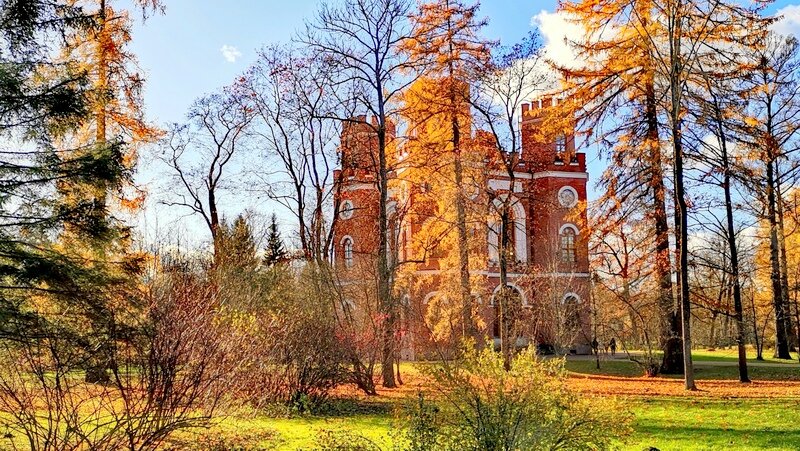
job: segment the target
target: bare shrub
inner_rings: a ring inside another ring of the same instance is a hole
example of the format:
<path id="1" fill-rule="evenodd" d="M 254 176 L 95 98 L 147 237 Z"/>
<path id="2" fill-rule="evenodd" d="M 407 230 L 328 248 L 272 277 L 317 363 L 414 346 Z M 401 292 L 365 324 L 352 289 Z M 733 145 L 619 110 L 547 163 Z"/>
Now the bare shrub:
<path id="1" fill-rule="evenodd" d="M 6 433 L 7 444 L 11 449 L 60 450 L 88 449 L 97 450 L 156 450 L 174 431 L 207 425 L 219 403 L 224 400 L 230 380 L 226 378 L 235 363 L 227 359 L 228 350 L 237 344 L 226 341 L 214 317 L 217 305 L 210 287 L 199 278 L 189 274 L 169 273 L 153 283 L 144 297 L 144 307 L 140 310 L 133 309 L 133 302 L 106 318 L 104 336 L 94 327 L 92 335 L 77 335 L 73 329 L 60 327 L 55 315 L 35 333 L 17 341 L 4 340 L 5 357 L 0 375 L 0 424 Z M 108 382 L 101 384 L 85 383 L 82 374 L 88 363 L 95 361 L 98 347 L 110 371 Z M 86 343 L 100 343 L 91 348 Z"/>
<path id="2" fill-rule="evenodd" d="M 522 449 L 550 450 L 611 449 L 614 441 L 630 433 L 630 416 L 608 401 L 583 396 L 569 390 L 565 383 L 566 376 L 562 360 L 537 358 L 532 348 L 514 356 L 510 369 L 505 369 L 503 356 L 487 348 L 481 351 L 465 348 L 463 360 L 430 368 L 428 372 L 434 381 L 434 392 L 430 403 L 422 396 L 407 410 L 405 436 L 401 440 L 403 449 L 515 450 Z"/>

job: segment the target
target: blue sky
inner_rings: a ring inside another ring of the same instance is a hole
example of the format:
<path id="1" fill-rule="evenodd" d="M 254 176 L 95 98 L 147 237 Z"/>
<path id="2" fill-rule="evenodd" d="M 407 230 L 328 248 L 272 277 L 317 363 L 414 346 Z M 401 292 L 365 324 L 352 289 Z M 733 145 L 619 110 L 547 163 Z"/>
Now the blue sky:
<path id="1" fill-rule="evenodd" d="M 266 44 L 286 41 L 297 30 L 302 28 L 304 19 L 313 17 L 319 2 L 310 0 L 166 0 L 167 14 L 150 18 L 143 24 L 137 24 L 133 38 L 132 49 L 137 55 L 147 78 L 145 98 L 149 117 L 158 123 L 180 121 L 187 108 L 195 98 L 218 87 L 228 84 L 254 61 L 257 49 Z M 491 20 L 485 34 L 492 38 L 512 42 L 519 40 L 531 29 L 531 17 L 544 9 L 553 11 L 556 0 L 513 1 L 503 0 L 482 1 L 481 12 Z M 232 62 L 225 59 L 222 50 L 223 46 L 235 47 L 241 55 Z"/>
<path id="2" fill-rule="evenodd" d="M 144 24 L 137 23 L 134 30 L 131 50 L 137 55 L 146 79 L 145 102 L 148 119 L 158 124 L 183 121 L 186 111 L 194 99 L 230 83 L 255 60 L 257 50 L 264 45 L 286 41 L 303 26 L 304 20 L 312 17 L 320 2 L 309 0 L 164 0 L 167 6 L 166 15 L 150 17 Z M 481 8 L 482 16 L 490 18 L 485 33 L 487 37 L 509 43 L 517 42 L 532 29 L 532 18 L 537 17 L 546 32 L 544 38 L 559 41 L 568 30 L 557 20 L 545 23 L 556 9 L 556 0 L 483 0 Z M 152 230 L 157 220 L 160 228 L 175 229 L 194 243 L 205 240 L 206 232 L 196 219 L 176 221 L 180 216 L 176 211 L 157 206 L 151 197 L 147 211 L 139 220 L 140 231 Z M 254 204 L 252 199 L 245 200 L 230 196 L 223 199 L 224 213 L 230 217 L 254 207 L 265 214 L 275 208 L 267 203 Z M 782 11 L 787 17 L 782 32 L 800 30 L 800 6 L 793 5 L 790 0 L 779 0 L 769 8 L 771 12 Z M 164 171 L 144 157 L 138 181 L 153 192 L 155 181 L 163 178 Z M 603 169 L 603 162 L 592 152 L 587 152 L 590 177 L 590 199 L 597 196 L 593 186 Z M 291 230 L 287 214 L 279 211 L 280 218 L 286 218 L 283 230 Z M 151 236 L 144 239 L 151 242 L 155 237 Z"/>

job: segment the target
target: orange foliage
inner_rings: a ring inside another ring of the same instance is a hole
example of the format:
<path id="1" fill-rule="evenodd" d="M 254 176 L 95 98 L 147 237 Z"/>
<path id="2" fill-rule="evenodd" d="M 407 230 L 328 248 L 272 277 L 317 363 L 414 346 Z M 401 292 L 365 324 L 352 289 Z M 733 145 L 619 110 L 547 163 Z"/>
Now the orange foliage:
<path id="1" fill-rule="evenodd" d="M 800 398 L 800 381 L 755 381 L 744 385 L 737 380 L 703 380 L 699 385 L 699 391 L 687 391 L 684 386 L 684 380 L 678 379 L 641 377 L 637 378 L 571 374 L 567 384 L 572 388 L 587 394 L 644 397 L 666 397 L 719 398 Z"/>
<path id="2" fill-rule="evenodd" d="M 755 381 L 745 385 L 735 380 L 702 380 L 697 391 L 686 391 L 682 379 L 654 377 L 624 377 L 593 375 L 570 373 L 567 382 L 569 388 L 588 395 L 635 397 L 647 398 L 654 397 L 683 397 L 707 399 L 731 399 L 800 398 L 800 381 Z M 431 381 L 409 364 L 402 367 L 402 376 L 405 384 L 396 389 L 377 388 L 378 395 L 385 401 L 411 399 L 421 390 L 427 390 L 431 385 Z M 334 396 L 351 397 L 359 397 L 363 395 L 353 386 L 340 386 L 334 392 Z"/>

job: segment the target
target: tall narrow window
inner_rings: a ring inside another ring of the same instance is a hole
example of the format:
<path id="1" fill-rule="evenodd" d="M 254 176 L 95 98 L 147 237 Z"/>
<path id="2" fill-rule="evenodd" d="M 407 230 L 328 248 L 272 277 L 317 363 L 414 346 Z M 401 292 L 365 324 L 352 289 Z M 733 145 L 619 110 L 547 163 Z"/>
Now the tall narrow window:
<path id="1" fill-rule="evenodd" d="M 508 229 L 509 230 L 505 231 L 502 226 L 502 218 L 500 227 L 502 232 L 501 236 L 499 238 L 500 240 L 504 239 L 502 234 L 507 234 L 508 240 L 508 245 L 506 251 L 506 257 L 508 262 L 512 263 L 516 263 L 516 228 L 515 219 L 513 211 L 509 211 L 508 216 Z"/>
<path id="2" fill-rule="evenodd" d="M 353 242 L 350 237 L 346 237 L 342 242 L 343 248 L 343 254 L 345 266 L 349 268 L 353 266 Z"/>
<path id="3" fill-rule="evenodd" d="M 581 323 L 579 299 L 575 295 L 567 294 L 562 301 L 564 312 L 565 323 L 564 326 L 571 332 L 575 332 L 580 329 Z"/>
<path id="4" fill-rule="evenodd" d="M 570 263 L 576 263 L 577 261 L 575 238 L 576 238 L 576 231 L 571 227 L 565 227 L 561 233 L 561 258 L 563 262 Z"/>
<path id="5" fill-rule="evenodd" d="M 566 152 L 566 136 L 562 134 L 557 137 L 555 143 L 555 148 L 556 152 L 560 154 Z"/>

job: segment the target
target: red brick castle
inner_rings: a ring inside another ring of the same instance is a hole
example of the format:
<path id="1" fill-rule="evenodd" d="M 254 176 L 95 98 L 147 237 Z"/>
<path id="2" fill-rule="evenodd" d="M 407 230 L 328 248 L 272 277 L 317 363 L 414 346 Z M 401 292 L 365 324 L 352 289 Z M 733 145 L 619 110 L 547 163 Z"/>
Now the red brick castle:
<path id="1" fill-rule="evenodd" d="M 498 339 L 497 308 L 492 298 L 499 288 L 498 240 L 498 222 L 488 207 L 491 198 L 509 200 L 514 228 L 511 234 L 513 261 L 508 268 L 509 284 L 521 301 L 523 330 L 519 344 L 531 344 L 564 352 L 588 353 L 591 336 L 589 329 L 589 273 L 587 233 L 584 229 L 587 179 L 585 154 L 576 152 L 574 135 L 562 135 L 548 143 L 538 137 L 544 111 L 553 104 L 551 99 L 523 105 L 521 121 L 522 148 L 512 187 L 506 170 L 491 163 L 491 158 L 483 158 L 481 188 L 468 194 L 470 202 L 488 211 L 481 227 L 471 226 L 472 240 L 478 243 L 470 256 L 470 275 L 481 335 Z M 340 153 L 341 169 L 336 173 L 339 213 L 335 228 L 335 247 L 333 260 L 343 278 L 354 282 L 370 278 L 365 274 L 374 263 L 378 245 L 378 190 L 376 184 L 376 136 L 365 116 L 345 124 L 341 137 Z M 391 171 L 392 182 L 389 209 L 392 261 L 403 264 L 403 274 L 413 281 L 401 284 L 399 296 L 408 310 L 419 314 L 405 316 L 402 356 L 406 359 L 421 358 L 430 346 L 431 332 L 425 320 L 430 318 L 429 304 L 441 291 L 446 252 L 434 250 L 422 253 L 413 244 L 425 221 L 420 193 L 436 191 L 429 181 L 406 180 L 402 164 L 395 164 Z M 392 128 L 387 133 L 393 138 L 396 131 Z M 398 162 L 402 163 L 403 154 L 398 152 Z"/>

